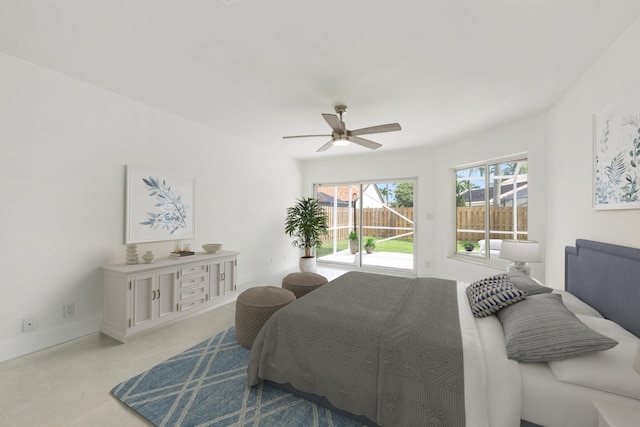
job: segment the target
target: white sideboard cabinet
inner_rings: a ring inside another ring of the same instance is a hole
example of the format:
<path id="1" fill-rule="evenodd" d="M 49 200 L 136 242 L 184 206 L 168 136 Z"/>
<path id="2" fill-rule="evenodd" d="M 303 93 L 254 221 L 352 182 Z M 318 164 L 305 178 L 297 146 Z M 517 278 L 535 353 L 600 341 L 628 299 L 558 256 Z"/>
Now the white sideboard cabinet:
<path id="1" fill-rule="evenodd" d="M 123 342 L 135 334 L 200 311 L 217 307 L 232 301 L 236 298 L 237 262 L 238 252 L 228 251 L 220 251 L 214 254 L 200 253 L 179 259 L 161 258 L 150 264 L 120 264 L 103 266 L 104 278 L 104 312 L 101 332 Z"/>

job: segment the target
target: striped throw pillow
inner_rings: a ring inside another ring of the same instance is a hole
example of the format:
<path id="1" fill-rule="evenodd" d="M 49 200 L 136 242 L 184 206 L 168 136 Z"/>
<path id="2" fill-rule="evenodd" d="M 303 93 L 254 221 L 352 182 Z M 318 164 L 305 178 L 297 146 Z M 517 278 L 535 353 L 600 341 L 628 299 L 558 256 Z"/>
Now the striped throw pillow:
<path id="1" fill-rule="evenodd" d="M 499 275 L 491 276 L 475 282 L 469 285 L 466 290 L 467 296 L 468 297 L 473 315 L 477 317 L 483 317 L 488 316 L 497 312 L 503 308 L 524 299 L 527 294 L 523 291 L 518 289 L 512 285 L 507 274 L 501 274 Z"/>
<path id="2" fill-rule="evenodd" d="M 529 297 L 524 303 L 512 306 L 500 311 L 497 315 L 502 324 L 505 336 L 507 355 L 509 359 L 527 363 L 555 361 L 588 355 L 609 349 L 617 345 L 618 341 L 596 332 L 583 323 L 570 311 L 563 305 L 561 295 L 544 293 Z"/>

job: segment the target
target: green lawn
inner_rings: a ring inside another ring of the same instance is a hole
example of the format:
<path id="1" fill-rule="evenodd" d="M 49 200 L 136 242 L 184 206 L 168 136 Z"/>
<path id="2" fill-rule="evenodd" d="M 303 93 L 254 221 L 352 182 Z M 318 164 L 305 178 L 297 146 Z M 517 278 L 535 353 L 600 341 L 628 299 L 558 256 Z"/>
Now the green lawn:
<path id="1" fill-rule="evenodd" d="M 413 254 L 413 239 L 409 238 L 399 238 L 376 243 L 375 251 L 384 252 L 392 252 Z M 322 248 L 317 250 L 317 256 L 321 257 L 332 253 L 332 242 L 327 242 Z M 338 251 L 345 250 L 349 247 L 347 239 L 337 241 L 337 247 Z"/>

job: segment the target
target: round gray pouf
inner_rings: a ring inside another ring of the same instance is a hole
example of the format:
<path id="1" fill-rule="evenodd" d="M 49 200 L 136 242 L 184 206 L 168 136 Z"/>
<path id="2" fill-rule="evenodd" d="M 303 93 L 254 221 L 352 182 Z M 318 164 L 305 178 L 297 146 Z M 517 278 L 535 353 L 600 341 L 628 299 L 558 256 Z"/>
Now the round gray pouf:
<path id="1" fill-rule="evenodd" d="M 274 286 L 264 286 L 251 288 L 242 292 L 236 300 L 235 329 L 237 339 L 240 344 L 247 348 L 251 348 L 252 344 L 260 330 L 273 313 L 296 299 L 295 295 L 290 291 Z"/>
<path id="2" fill-rule="evenodd" d="M 329 282 L 325 277 L 317 273 L 305 272 L 297 272 L 295 273 L 291 273 L 284 277 L 282 283 L 282 288 L 292 291 L 295 295 L 297 299 Z"/>

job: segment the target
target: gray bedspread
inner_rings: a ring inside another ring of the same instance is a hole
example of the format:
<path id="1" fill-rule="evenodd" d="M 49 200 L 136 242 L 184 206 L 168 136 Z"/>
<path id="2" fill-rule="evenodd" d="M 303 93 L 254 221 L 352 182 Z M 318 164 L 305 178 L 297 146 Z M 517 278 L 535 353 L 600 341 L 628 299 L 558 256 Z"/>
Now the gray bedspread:
<path id="1" fill-rule="evenodd" d="M 423 426 L 432 425 L 465 426 L 463 353 L 455 282 L 441 279 L 425 278 L 412 279 L 357 272 L 349 272 L 276 312 L 263 327 L 253 345 L 248 369 L 249 383 L 254 386 L 261 379 L 292 386 L 297 390 L 325 397 L 336 407 L 368 418 L 381 426 Z"/>

